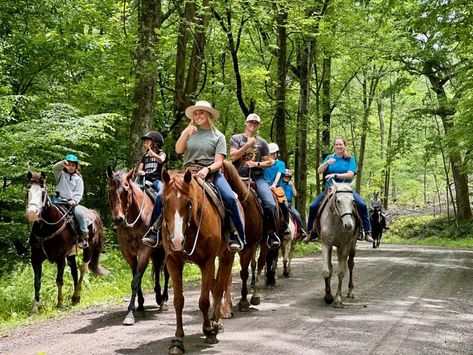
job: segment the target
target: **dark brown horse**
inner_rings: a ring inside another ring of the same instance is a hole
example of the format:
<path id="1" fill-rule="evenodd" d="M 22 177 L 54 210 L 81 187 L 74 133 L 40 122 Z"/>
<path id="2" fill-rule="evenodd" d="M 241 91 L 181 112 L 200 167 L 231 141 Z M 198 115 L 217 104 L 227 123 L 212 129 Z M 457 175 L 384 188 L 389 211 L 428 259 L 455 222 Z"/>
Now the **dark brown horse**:
<path id="1" fill-rule="evenodd" d="M 264 226 L 263 211 L 255 191 L 242 181 L 236 169 L 231 163 L 224 161 L 223 168 L 224 175 L 235 193 L 237 194 L 245 212 L 245 231 L 247 243 L 242 251 L 239 252 L 241 269 L 240 276 L 242 281 L 241 298 L 238 305 L 240 311 L 249 311 L 249 303 L 247 298 L 248 292 L 248 287 L 247 282 L 249 277 L 249 273 L 248 269 L 251 262 L 256 255 L 258 246 L 260 246 L 260 256 L 258 260 L 258 269 L 253 288 L 253 293 L 250 302 L 254 305 L 260 304 L 260 290 L 259 279 L 265 263 L 265 255 L 268 249 L 266 243 Z M 229 297 L 226 297 L 226 302 L 229 302 Z M 227 305 L 226 309 L 232 307 Z"/>
<path id="2" fill-rule="evenodd" d="M 28 172 L 27 179 L 29 183 L 27 204 L 26 211 L 28 219 L 33 223 L 29 239 L 31 250 L 31 261 L 34 272 L 35 299 L 31 314 L 37 313 L 39 304 L 42 272 L 42 264 L 44 259 L 57 264 L 56 284 L 58 289 L 57 307 L 61 308 L 63 304 L 63 277 L 66 260 L 71 270 L 73 280 L 74 290 L 71 303 L 76 304 L 80 302 L 82 281 L 89 268 L 94 274 L 102 276 L 108 273 L 99 263 L 99 258 L 104 245 L 104 238 L 102 222 L 97 212 L 92 210 L 87 210 L 87 218 L 93 221 L 89 239 L 89 246 L 83 250 L 83 258 L 80 270 L 80 277 L 78 278 L 76 259 L 77 245 L 77 234 L 74 227 L 74 223 L 70 208 L 63 210 L 51 202 L 47 192 L 46 177 L 44 173 L 34 173 Z"/>
<path id="3" fill-rule="evenodd" d="M 142 278 L 151 257 L 154 273 L 156 302 L 162 309 L 168 299 L 168 289 L 169 275 L 164 263 L 165 259 L 164 249 L 160 246 L 153 248 L 142 243 L 142 238 L 147 231 L 153 207 L 153 203 L 147 194 L 136 184 L 132 180 L 134 169 L 128 170 L 114 171 L 109 167 L 107 171 L 109 179 L 109 198 L 112 211 L 112 217 L 117 229 L 117 235 L 121 253 L 131 268 L 133 279 L 131 285 L 132 292 L 126 317 L 123 321 L 123 325 L 133 325 L 135 320 L 133 314 L 136 296 L 138 296 L 138 306 L 137 311 L 144 312 L 144 299 L 141 284 Z M 161 295 L 160 277 L 161 269 L 164 273 L 164 288 Z"/>
<path id="4" fill-rule="evenodd" d="M 206 337 L 206 343 L 212 344 L 217 343 L 218 323 L 221 319 L 221 300 L 225 289 L 228 284 L 235 253 L 230 253 L 227 249 L 227 242 L 222 230 L 222 220 L 215 204 L 209 200 L 201 186 L 196 181 L 188 169 L 185 173 L 173 172 L 171 176 L 168 171 L 163 170 L 163 195 L 164 199 L 163 208 L 163 243 L 167 257 L 167 266 L 173 282 L 174 300 L 174 305 L 176 316 L 176 331 L 169 350 L 169 354 L 182 354 L 184 350 L 184 334 L 182 320 L 182 312 L 184 303 L 183 288 L 183 268 L 185 263 L 191 262 L 199 266 L 202 275 L 199 307 L 203 316 L 203 331 Z M 213 301 L 213 311 L 212 322 L 209 317 L 210 297 L 212 291 Z M 215 260 L 219 256 L 217 277 L 215 280 Z"/>

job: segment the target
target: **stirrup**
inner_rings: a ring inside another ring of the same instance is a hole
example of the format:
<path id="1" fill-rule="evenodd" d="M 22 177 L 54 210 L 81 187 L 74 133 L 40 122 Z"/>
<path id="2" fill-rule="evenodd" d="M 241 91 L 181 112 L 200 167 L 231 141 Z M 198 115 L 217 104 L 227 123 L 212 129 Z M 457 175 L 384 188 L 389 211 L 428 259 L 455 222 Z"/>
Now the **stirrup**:
<path id="1" fill-rule="evenodd" d="M 245 242 L 241 240 L 241 239 L 237 232 L 236 231 L 233 235 L 233 238 L 228 241 L 228 244 L 227 249 L 231 252 L 237 252 L 241 251 L 244 247 Z"/>
<path id="2" fill-rule="evenodd" d="M 273 232 L 272 235 L 268 235 L 266 241 L 268 248 L 273 249 L 277 248 L 281 245 L 281 241 L 277 234 Z M 271 242 L 270 244 L 270 239 L 274 239 Z"/>
<path id="3" fill-rule="evenodd" d="M 142 239 L 142 243 L 149 247 L 153 248 L 157 247 L 160 243 L 160 240 L 159 231 L 157 232 L 153 231 L 151 227 L 145 234 Z"/>

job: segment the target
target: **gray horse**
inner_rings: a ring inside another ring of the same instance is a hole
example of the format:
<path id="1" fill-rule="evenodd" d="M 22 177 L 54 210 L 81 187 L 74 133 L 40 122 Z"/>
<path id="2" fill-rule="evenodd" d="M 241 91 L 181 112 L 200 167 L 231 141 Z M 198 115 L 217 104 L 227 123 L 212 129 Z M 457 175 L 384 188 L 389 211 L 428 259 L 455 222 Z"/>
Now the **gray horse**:
<path id="1" fill-rule="evenodd" d="M 360 219 L 354 201 L 351 185 L 333 183 L 324 202 L 322 202 L 319 223 L 319 233 L 322 246 L 323 268 L 323 276 L 325 280 L 325 295 L 324 299 L 327 304 L 333 304 L 338 308 L 343 307 L 341 292 L 343 279 L 347 270 L 347 258 L 349 271 L 348 298 L 354 298 L 353 273 L 356 241 L 360 231 Z M 336 247 L 339 267 L 338 270 L 338 285 L 337 292 L 334 299 L 331 290 L 331 278 L 333 270 L 332 261 L 332 247 Z"/>

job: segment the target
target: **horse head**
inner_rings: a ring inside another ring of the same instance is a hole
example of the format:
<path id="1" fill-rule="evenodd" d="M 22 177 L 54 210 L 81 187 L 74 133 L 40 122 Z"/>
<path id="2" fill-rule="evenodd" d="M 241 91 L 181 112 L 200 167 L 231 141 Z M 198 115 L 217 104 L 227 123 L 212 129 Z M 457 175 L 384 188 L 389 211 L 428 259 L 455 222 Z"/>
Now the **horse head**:
<path id="1" fill-rule="evenodd" d="M 171 176 L 168 171 L 164 168 L 162 175 L 164 185 L 163 186 L 163 221 L 170 247 L 174 251 L 183 251 L 186 232 L 192 220 L 193 190 L 192 184 L 193 180 L 191 172 L 187 168 L 184 174 L 175 173 Z"/>
<path id="2" fill-rule="evenodd" d="M 34 222 L 38 220 L 47 198 L 46 185 L 46 176 L 44 172 L 36 173 L 28 172 L 27 175 L 28 186 L 27 201 L 26 211 L 27 217 L 30 222 Z"/>
<path id="3" fill-rule="evenodd" d="M 334 182 L 332 186 L 330 207 L 331 212 L 337 214 L 341 219 L 343 228 L 348 232 L 354 231 L 355 226 L 355 222 L 354 213 L 355 207 L 352 187 L 350 184 L 336 183 Z"/>
<path id="4" fill-rule="evenodd" d="M 127 172 L 124 170 L 117 171 L 109 167 L 107 169 L 107 174 L 109 178 L 109 199 L 112 211 L 112 217 L 115 224 L 118 225 L 122 224 L 126 219 L 127 212 L 132 203 L 132 178 L 134 171 L 134 167 Z"/>

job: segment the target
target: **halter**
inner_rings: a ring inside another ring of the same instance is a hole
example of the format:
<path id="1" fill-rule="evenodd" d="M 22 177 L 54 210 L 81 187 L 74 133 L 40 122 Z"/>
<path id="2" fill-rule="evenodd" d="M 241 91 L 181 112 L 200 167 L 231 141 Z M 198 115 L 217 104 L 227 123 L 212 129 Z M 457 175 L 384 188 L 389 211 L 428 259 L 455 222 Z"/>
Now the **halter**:
<path id="1" fill-rule="evenodd" d="M 184 231 L 183 230 L 184 244 L 183 253 L 188 256 L 192 256 L 194 254 L 200 234 L 200 230 L 203 218 L 204 206 L 206 196 L 204 187 L 202 187 L 202 202 L 200 210 L 200 215 L 196 233 L 192 249 L 190 253 L 187 252 L 185 248 L 186 237 L 186 233 L 190 226 L 193 219 L 192 209 L 193 205 L 192 203 L 192 199 L 189 199 L 188 204 L 188 212 L 187 225 Z M 167 233 L 167 239 L 170 244 L 173 244 L 170 236 L 171 234 L 168 227 L 168 223 L 165 217 L 165 204 L 163 204 L 163 209 L 162 213 L 163 219 L 163 224 L 165 225 Z"/>
<path id="2" fill-rule="evenodd" d="M 124 188 L 127 193 L 127 205 L 124 212 L 125 217 L 124 220 L 126 227 L 131 228 L 133 228 L 135 225 L 139 220 L 140 219 L 144 209 L 144 200 L 145 202 L 144 194 L 145 194 L 144 190 L 142 190 L 143 194 L 143 196 L 141 204 L 138 215 L 135 220 L 131 223 L 128 223 L 127 212 L 132 203 L 132 200 L 133 190 L 129 188 Z"/>
<path id="3" fill-rule="evenodd" d="M 330 210 L 335 213 L 337 214 L 342 218 L 348 215 L 353 217 L 353 212 L 347 212 L 342 214 L 337 206 L 337 204 L 335 203 L 333 203 L 333 201 L 338 193 L 348 193 L 352 195 L 354 193 L 351 191 L 340 191 L 336 190 L 331 194 L 330 199 Z"/>

